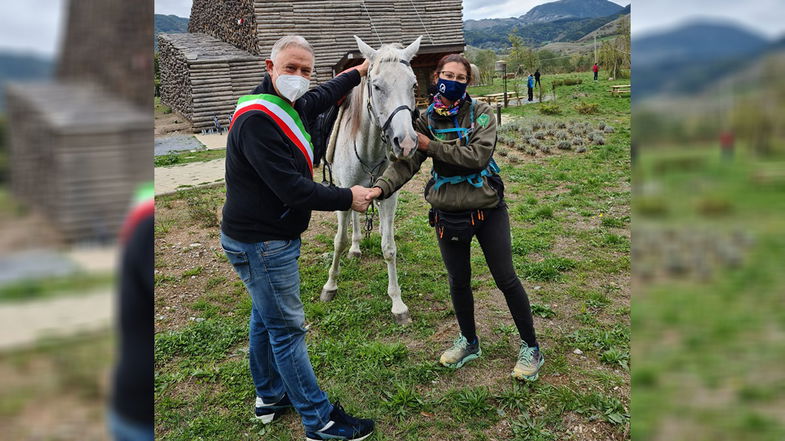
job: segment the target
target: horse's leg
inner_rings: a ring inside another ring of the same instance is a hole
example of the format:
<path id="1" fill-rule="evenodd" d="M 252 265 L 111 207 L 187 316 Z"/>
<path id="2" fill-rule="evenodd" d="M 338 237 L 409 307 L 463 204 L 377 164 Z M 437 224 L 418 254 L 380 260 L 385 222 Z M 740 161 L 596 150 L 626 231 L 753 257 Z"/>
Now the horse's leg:
<path id="1" fill-rule="evenodd" d="M 348 224 L 350 215 L 348 211 L 337 211 L 338 219 L 338 225 L 337 232 L 334 239 L 334 254 L 331 267 L 330 267 L 328 280 L 324 286 L 320 298 L 323 301 L 329 301 L 333 299 L 337 292 L 337 284 L 336 280 L 340 269 L 340 258 L 348 245 Z"/>
<path id="2" fill-rule="evenodd" d="M 389 198 L 382 201 L 378 201 L 379 206 L 380 226 L 382 241 L 382 247 L 383 255 L 388 267 L 388 294 L 392 301 L 392 312 L 397 323 L 404 325 L 411 322 L 408 306 L 401 300 L 401 290 L 398 281 L 396 257 L 397 249 L 394 237 L 394 217 L 397 204 L 397 192 Z"/>
<path id="3" fill-rule="evenodd" d="M 360 222 L 360 213 L 352 210 L 352 240 L 350 249 L 348 255 L 351 258 L 359 258 L 362 253 L 360 247 L 360 241 L 362 237 L 362 226 Z"/>

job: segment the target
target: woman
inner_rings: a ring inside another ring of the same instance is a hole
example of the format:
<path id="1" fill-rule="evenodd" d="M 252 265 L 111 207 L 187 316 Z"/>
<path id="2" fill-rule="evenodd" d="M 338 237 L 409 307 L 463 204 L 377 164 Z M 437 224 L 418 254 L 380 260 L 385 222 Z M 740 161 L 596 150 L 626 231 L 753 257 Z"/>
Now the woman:
<path id="1" fill-rule="evenodd" d="M 451 54 L 440 59 L 433 77 L 437 93 L 427 111 L 416 121 L 415 128 L 418 133 L 418 150 L 412 159 L 394 162 L 375 183 L 369 198 L 386 198 L 400 188 L 417 172 L 428 157 L 433 158 L 432 178 L 425 187 L 425 197 L 432 207 L 429 214 L 430 224 L 435 227 L 441 253 L 449 275 L 450 293 L 461 333 L 452 346 L 443 353 L 440 359 L 442 365 L 456 369 L 481 355 L 474 319 L 474 304 L 471 286 L 470 244 L 473 236 L 477 237 L 497 286 L 503 292 L 522 341 L 517 362 L 512 372 L 513 378 L 535 380 L 544 360 L 537 343 L 529 300 L 515 272 L 512 261 L 509 218 L 503 195 L 504 186 L 498 174 L 499 170 L 492 158 L 496 141 L 496 125 L 492 109 L 488 104 L 473 100 L 465 91 L 471 79 L 470 63 L 461 55 Z"/>

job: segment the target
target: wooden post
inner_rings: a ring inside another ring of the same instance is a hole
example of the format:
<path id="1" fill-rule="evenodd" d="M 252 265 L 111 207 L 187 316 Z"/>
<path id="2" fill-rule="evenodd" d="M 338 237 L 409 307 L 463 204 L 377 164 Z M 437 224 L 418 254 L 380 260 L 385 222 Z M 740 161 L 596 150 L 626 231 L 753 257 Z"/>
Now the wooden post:
<path id="1" fill-rule="evenodd" d="M 498 102 L 496 105 L 497 122 L 497 126 L 500 126 L 501 124 L 501 106 Z"/>
<path id="2" fill-rule="evenodd" d="M 507 80 L 506 73 L 507 73 L 506 68 L 506 63 L 503 64 L 503 68 L 504 96 L 504 108 L 508 107 L 507 84 Z"/>

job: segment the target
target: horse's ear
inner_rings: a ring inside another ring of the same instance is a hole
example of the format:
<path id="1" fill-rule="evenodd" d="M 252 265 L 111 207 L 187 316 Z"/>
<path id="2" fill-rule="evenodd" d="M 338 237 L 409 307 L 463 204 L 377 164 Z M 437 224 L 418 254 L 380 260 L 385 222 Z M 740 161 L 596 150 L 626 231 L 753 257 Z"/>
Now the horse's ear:
<path id="1" fill-rule="evenodd" d="M 419 49 L 422 36 L 419 36 L 416 40 L 403 50 L 402 55 L 402 59 L 409 61 L 416 55 Z"/>
<path id="2" fill-rule="evenodd" d="M 365 59 L 371 61 L 376 56 L 377 51 L 362 41 L 359 37 L 355 35 L 354 37 L 357 43 L 359 49 L 361 53 Z"/>

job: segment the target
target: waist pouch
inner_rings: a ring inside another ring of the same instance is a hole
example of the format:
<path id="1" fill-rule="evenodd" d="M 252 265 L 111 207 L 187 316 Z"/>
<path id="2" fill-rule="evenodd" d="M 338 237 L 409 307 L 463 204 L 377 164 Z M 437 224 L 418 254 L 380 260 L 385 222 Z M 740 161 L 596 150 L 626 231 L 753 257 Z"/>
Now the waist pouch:
<path id="1" fill-rule="evenodd" d="M 429 210 L 429 224 L 436 229 L 439 240 L 445 240 L 453 242 L 466 243 L 470 243 L 476 229 L 485 219 L 485 210 L 475 210 L 459 212 L 448 212 L 432 208 Z"/>

